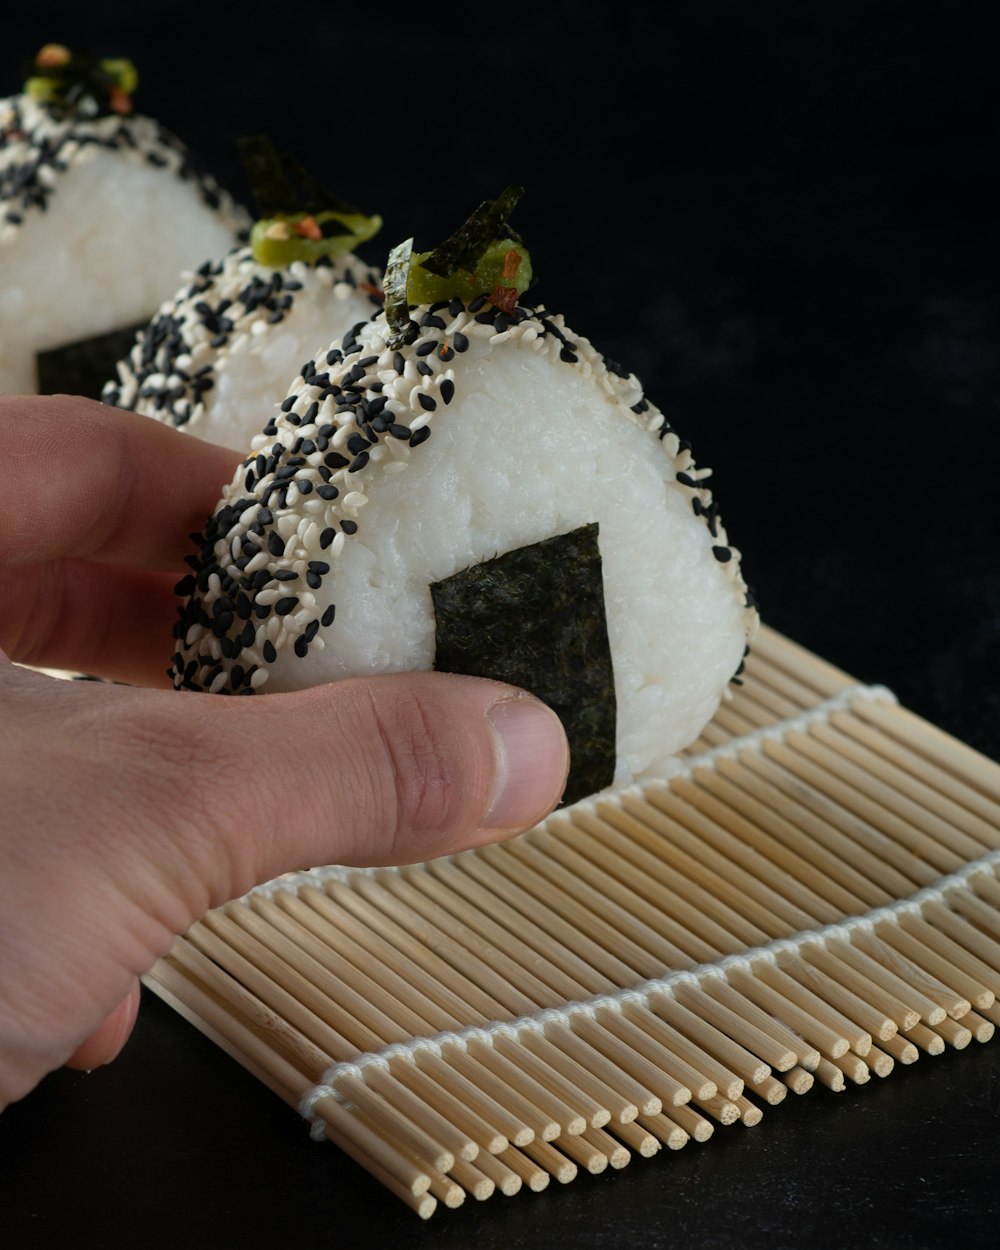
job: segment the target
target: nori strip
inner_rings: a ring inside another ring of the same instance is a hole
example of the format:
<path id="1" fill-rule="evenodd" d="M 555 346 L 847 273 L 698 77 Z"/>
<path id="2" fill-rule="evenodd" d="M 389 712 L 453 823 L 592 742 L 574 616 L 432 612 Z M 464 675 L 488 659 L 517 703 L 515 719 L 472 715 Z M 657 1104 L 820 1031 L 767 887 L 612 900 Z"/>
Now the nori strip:
<path id="1" fill-rule="evenodd" d="M 571 803 L 606 787 L 613 781 L 616 757 L 616 704 L 613 668 L 607 631 L 597 523 L 592 523 L 567 533 L 503 554 L 430 585 L 436 620 L 435 669 L 493 678 L 525 688 L 547 703 L 561 718 L 570 744 L 571 767 L 562 803 Z"/>
<path id="2" fill-rule="evenodd" d="M 238 137 L 237 147 L 247 175 L 258 216 L 263 219 L 302 212 L 314 214 L 323 211 L 330 211 L 345 215 L 362 215 L 358 208 L 340 199 L 320 184 L 296 157 L 288 153 L 279 153 L 266 134 Z M 345 228 L 342 233 L 350 232 Z"/>
<path id="3" fill-rule="evenodd" d="M 393 348 L 401 346 L 410 322 L 408 301 L 406 292 L 413 241 L 411 237 L 397 245 L 389 254 L 383 277 L 384 311 L 391 332 L 387 346 Z"/>
<path id="4" fill-rule="evenodd" d="M 142 322 L 37 353 L 36 357 L 38 392 L 43 395 L 64 394 L 76 394 L 100 400 L 104 385 L 115 378 L 117 363 L 130 352 L 138 332 L 146 323 Z"/>
<path id="5" fill-rule="evenodd" d="M 474 272 L 482 255 L 493 241 L 505 235 L 520 243 L 520 237 L 507 225 L 507 219 L 524 193 L 524 187 L 510 185 L 494 200 L 484 201 L 451 236 L 435 249 L 421 263 L 423 268 L 439 276 L 451 278 L 459 269 Z"/>
<path id="6" fill-rule="evenodd" d="M 278 154 L 271 141 L 266 135 L 238 136 L 237 145 L 241 161 L 247 174 L 251 192 L 259 218 L 269 218 L 281 213 L 292 213 L 298 206 L 298 196 Z"/>

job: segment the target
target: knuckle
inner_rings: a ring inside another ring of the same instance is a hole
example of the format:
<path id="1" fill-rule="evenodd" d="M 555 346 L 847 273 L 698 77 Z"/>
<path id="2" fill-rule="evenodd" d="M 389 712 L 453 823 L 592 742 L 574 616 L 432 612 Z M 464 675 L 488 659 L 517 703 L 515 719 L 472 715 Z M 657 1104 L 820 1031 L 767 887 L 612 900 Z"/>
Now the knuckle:
<path id="1" fill-rule="evenodd" d="M 443 739 L 447 732 L 419 692 L 411 690 L 394 691 L 388 700 L 374 699 L 372 704 L 376 728 L 382 744 L 391 790 L 395 849 L 411 857 L 420 847 L 410 848 L 405 843 L 415 837 L 425 842 L 450 830 L 463 821 L 463 795 L 452 753 Z"/>

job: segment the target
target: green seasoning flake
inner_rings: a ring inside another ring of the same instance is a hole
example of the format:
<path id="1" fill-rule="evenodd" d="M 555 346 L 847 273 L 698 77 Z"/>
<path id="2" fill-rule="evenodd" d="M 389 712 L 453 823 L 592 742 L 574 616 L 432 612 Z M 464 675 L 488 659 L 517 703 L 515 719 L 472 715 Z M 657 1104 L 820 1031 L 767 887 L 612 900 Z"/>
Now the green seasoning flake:
<path id="1" fill-rule="evenodd" d="M 445 277 L 428 268 L 435 253 L 417 253 L 411 264 L 407 292 L 410 303 L 432 303 L 458 296 L 465 304 L 485 293 L 495 305 L 510 310 L 532 281 L 532 267 L 528 252 L 520 242 L 510 236 L 491 242 L 483 251 L 472 271 L 461 267 Z"/>
<path id="2" fill-rule="evenodd" d="M 132 62 L 124 58 L 98 59 L 57 44 L 46 44 L 38 53 L 29 67 L 24 89 L 27 95 L 59 112 L 75 113 L 83 117 L 93 117 L 113 113 L 125 115 L 132 111 L 131 97 L 138 85 L 138 75 Z"/>
<path id="3" fill-rule="evenodd" d="M 436 669 L 492 678 L 525 688 L 547 703 L 559 715 L 571 746 L 571 767 L 563 802 L 568 804 L 607 787 L 613 781 L 616 755 L 616 710 L 614 677 L 606 624 L 597 523 L 515 550 L 460 572 L 430 587 L 436 618 Z"/>
<path id="4" fill-rule="evenodd" d="M 322 256 L 346 254 L 375 235 L 382 225 L 381 218 L 357 213 L 345 214 L 329 210 L 324 212 L 283 214 L 257 221 L 252 228 L 250 240 L 254 260 L 260 264 L 275 268 L 285 267 L 298 259 L 312 264 Z"/>
<path id="5" fill-rule="evenodd" d="M 486 295 L 494 305 L 505 311 L 511 311 L 522 293 L 530 286 L 533 277 L 530 257 L 520 238 L 509 226 L 507 220 L 523 193 L 523 188 L 509 185 L 497 199 L 483 202 L 453 235 L 433 251 L 415 254 L 411 263 L 407 291 L 409 303 L 432 303 L 457 296 L 467 303 L 480 295 Z"/>

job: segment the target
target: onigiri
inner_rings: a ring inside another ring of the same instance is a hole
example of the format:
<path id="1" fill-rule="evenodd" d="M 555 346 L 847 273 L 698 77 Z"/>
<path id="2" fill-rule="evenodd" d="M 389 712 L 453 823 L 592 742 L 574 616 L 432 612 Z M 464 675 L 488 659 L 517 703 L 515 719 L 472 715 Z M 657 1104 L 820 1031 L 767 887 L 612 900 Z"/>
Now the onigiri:
<path id="1" fill-rule="evenodd" d="M 706 482 L 708 474 L 631 374 L 604 356 L 556 312 L 524 300 L 531 260 L 494 201 L 482 207 L 477 230 L 458 232 L 456 246 L 420 256 L 408 243 L 395 251 L 386 272 L 386 308 L 304 365 L 279 410 L 256 438 L 206 528 L 184 581 L 171 673 L 179 689 L 235 694 L 289 690 L 356 675 L 443 667 L 439 590 L 484 570 L 469 601 L 475 612 L 457 631 L 473 649 L 519 641 L 479 611 L 497 563 L 513 558 L 517 567 L 497 602 L 506 617 L 523 594 L 532 607 L 519 626 L 546 636 L 550 622 L 527 619 L 545 611 L 554 560 L 596 538 L 597 588 L 613 676 L 611 770 L 573 795 L 667 774 L 713 714 L 742 662 L 757 623 L 756 608 Z M 556 630 L 574 632 L 574 584 L 585 614 L 583 670 L 603 644 L 591 631 L 594 599 L 573 565 L 569 593 L 560 590 Z M 546 687 L 523 682 L 547 699 Z"/>
<path id="2" fill-rule="evenodd" d="M 205 262 L 140 332 L 101 393 L 105 403 L 139 412 L 206 441 L 242 451 L 261 426 L 259 415 L 280 404 L 303 361 L 360 321 L 371 318 L 381 307 L 381 272 L 359 259 L 351 249 L 372 237 L 381 225 L 380 219 L 322 197 L 300 206 L 301 197 L 282 173 L 251 233 L 249 244 L 228 251 L 221 259 Z M 253 153 L 260 157 L 260 145 L 253 144 Z"/>
<path id="3" fill-rule="evenodd" d="M 199 171 L 188 147 L 155 120 L 131 113 L 131 94 L 138 81 L 133 66 L 125 60 L 94 60 L 58 45 L 48 45 L 39 52 L 23 92 L 0 101 L 0 393 L 32 393 L 71 390 L 96 397 L 138 328 L 178 285 L 185 270 L 236 245 L 250 224 L 247 215 L 209 175 Z"/>

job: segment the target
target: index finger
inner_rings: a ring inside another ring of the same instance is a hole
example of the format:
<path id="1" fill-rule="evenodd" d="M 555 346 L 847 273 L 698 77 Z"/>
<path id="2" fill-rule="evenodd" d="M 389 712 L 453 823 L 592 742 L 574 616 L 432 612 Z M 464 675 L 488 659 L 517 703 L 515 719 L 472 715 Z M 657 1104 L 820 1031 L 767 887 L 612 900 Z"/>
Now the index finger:
<path id="1" fill-rule="evenodd" d="M 77 396 L 0 397 L 0 569 L 66 557 L 84 557 L 93 561 L 144 566 L 153 569 L 177 569 L 187 551 L 191 531 L 200 531 L 243 458 L 243 453 L 210 445 L 153 420 Z"/>

